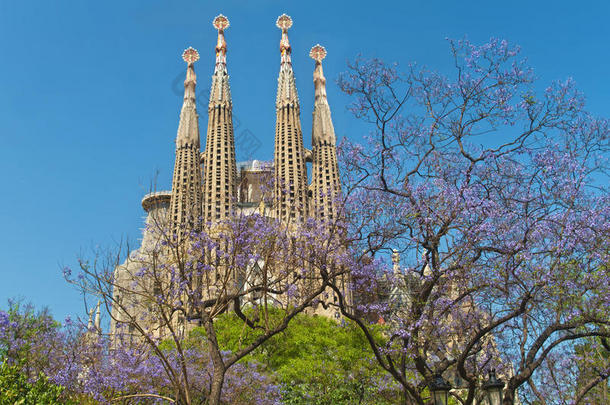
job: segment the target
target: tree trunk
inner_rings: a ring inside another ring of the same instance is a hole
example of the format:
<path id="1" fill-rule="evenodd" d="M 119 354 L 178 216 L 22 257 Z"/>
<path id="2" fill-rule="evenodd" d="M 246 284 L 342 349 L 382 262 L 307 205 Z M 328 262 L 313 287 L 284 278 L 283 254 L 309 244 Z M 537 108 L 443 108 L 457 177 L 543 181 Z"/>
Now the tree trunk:
<path id="1" fill-rule="evenodd" d="M 225 373 L 224 369 L 220 371 L 215 365 L 212 381 L 211 390 L 208 403 L 210 405 L 218 405 L 220 404 L 222 388 L 223 386 Z"/>
<path id="2" fill-rule="evenodd" d="M 506 389 L 504 393 L 503 398 L 502 405 L 514 405 L 515 391 L 515 390 Z"/>
<path id="3" fill-rule="evenodd" d="M 220 405 L 220 402 L 226 369 L 218 343 L 213 325 L 213 320 L 208 318 L 204 320 L 210 355 L 213 365 L 213 374 L 210 394 L 208 400 L 208 405 Z"/>

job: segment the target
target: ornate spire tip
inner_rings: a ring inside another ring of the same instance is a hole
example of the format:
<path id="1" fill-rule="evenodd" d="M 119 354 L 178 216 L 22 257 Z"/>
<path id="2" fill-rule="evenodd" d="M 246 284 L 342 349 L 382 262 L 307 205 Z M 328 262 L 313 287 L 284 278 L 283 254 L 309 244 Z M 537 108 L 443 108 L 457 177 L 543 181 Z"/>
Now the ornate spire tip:
<path id="1" fill-rule="evenodd" d="M 279 16 L 276 22 L 276 26 L 282 30 L 282 31 L 286 31 L 287 30 L 291 27 L 293 23 L 291 17 L 286 14 L 281 14 L 283 15 Z"/>
<path id="2" fill-rule="evenodd" d="M 185 62 L 190 65 L 199 60 L 199 55 L 198 51 L 191 47 L 189 47 L 183 52 L 182 57 Z"/>
<path id="3" fill-rule="evenodd" d="M 221 14 L 214 18 L 213 22 L 213 26 L 219 31 L 224 30 L 230 26 L 230 25 L 229 21 L 227 17 Z"/>
<path id="4" fill-rule="evenodd" d="M 320 62 L 326 57 L 327 53 L 325 48 L 319 44 L 317 44 L 311 48 L 309 55 L 311 58 L 318 62 Z"/>

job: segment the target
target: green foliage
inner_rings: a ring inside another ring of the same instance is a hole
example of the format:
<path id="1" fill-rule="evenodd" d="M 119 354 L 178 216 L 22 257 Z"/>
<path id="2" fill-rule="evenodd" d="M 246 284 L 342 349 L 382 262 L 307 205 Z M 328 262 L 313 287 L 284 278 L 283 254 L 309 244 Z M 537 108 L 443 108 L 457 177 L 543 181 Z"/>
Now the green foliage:
<path id="1" fill-rule="evenodd" d="M 287 329 L 269 340 L 243 361 L 255 361 L 265 366 L 268 371 L 274 375 L 278 383 L 282 385 L 283 403 L 294 405 L 305 404 L 363 404 L 378 405 L 396 403 L 398 390 L 376 363 L 365 337 L 359 329 L 348 323 L 339 323 L 324 317 L 300 314 L 293 319 Z M 224 314 L 215 323 L 217 338 L 222 350 L 236 351 L 257 337 L 262 332 L 246 327 L 241 319 L 233 314 Z M 266 325 L 272 326 L 282 319 L 283 314 L 278 310 L 272 310 L 267 315 L 266 320 L 263 313 L 258 314 L 258 323 L 263 331 Z M 201 328 L 196 328 L 191 334 L 190 338 L 193 343 L 205 341 L 205 331 Z M 377 338 L 381 338 L 381 329 L 374 329 Z M 251 311 L 247 316 L 252 317 Z"/>
<path id="2" fill-rule="evenodd" d="M 34 382 L 29 382 L 25 375 L 21 374 L 17 366 L 9 366 L 4 362 L 0 364 L 0 405 L 51 405 L 70 404 L 61 398 L 63 388 L 49 382 L 48 378 L 41 373 Z"/>
<path id="3" fill-rule="evenodd" d="M 597 378 L 600 370 L 608 369 L 610 362 L 610 352 L 608 349 L 608 344 L 604 345 L 601 339 L 597 340 L 590 338 L 584 340 L 581 344 L 576 345 L 575 349 L 578 369 L 577 386 L 578 391 L 592 379 Z M 606 379 L 590 390 L 583 399 L 583 403 L 608 403 L 610 388 L 610 380 Z"/>

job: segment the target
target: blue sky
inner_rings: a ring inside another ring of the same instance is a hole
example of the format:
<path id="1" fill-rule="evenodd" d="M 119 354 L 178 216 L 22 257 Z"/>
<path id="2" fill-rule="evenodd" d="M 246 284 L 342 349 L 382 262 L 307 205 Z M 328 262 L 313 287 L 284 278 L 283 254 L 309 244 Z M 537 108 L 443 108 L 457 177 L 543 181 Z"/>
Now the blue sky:
<path id="1" fill-rule="evenodd" d="M 230 18 L 231 26 L 226 33 L 235 117 L 239 120 L 238 134 L 246 130 L 262 143 L 253 157 L 266 160 L 272 158 L 275 117 L 274 104 L 279 62 L 279 31 L 274 25 L 276 17 L 285 12 L 295 21 L 290 33 L 294 66 L 301 103 L 305 143 L 309 144 L 313 101 L 312 62 L 307 55 L 311 46 L 319 42 L 329 50 L 324 66 L 337 135 L 358 138 L 367 130 L 344 109 L 349 100 L 339 92 L 333 80 L 357 54 L 379 57 L 405 65 L 411 61 L 447 72 L 452 67 L 446 38 L 467 38 L 479 44 L 494 36 L 519 44 L 543 84 L 571 76 L 588 98 L 588 109 L 598 115 L 610 115 L 610 26 L 607 19 L 610 9 L 606 2 L 530 1 L 493 2 L 485 1 L 266 1 L 262 0 L 192 1 L 18 1 L 0 0 L 0 218 L 0 308 L 4 308 L 9 297 L 22 297 L 39 306 L 48 305 L 57 318 L 82 314 L 82 301 L 78 293 L 62 280 L 61 265 L 74 266 L 79 253 L 87 257 L 95 246 L 111 247 L 123 239 L 138 240 L 143 214 L 139 201 L 155 179 L 159 190 L 170 187 L 184 67 L 180 54 L 188 45 L 199 49 L 202 58 L 196 65 L 200 94 L 205 97 L 213 69 L 216 34 L 210 21 L 221 12 Z M 238 142 L 238 160 L 250 158 Z M 199 127 L 206 128 L 207 120 L 203 109 Z"/>

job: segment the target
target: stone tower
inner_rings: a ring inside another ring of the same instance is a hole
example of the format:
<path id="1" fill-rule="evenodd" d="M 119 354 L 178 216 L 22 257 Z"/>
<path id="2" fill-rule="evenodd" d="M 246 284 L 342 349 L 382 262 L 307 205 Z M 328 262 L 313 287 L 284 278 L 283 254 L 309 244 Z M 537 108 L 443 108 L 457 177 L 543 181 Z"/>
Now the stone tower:
<path id="1" fill-rule="evenodd" d="M 341 192 L 336 149 L 336 139 L 326 92 L 326 80 L 323 73 L 322 62 L 326 55 L 326 49 L 318 44 L 313 47 L 310 52 L 310 57 L 315 60 L 315 67 L 313 78 L 315 89 L 315 98 L 312 125 L 312 182 L 311 186 L 312 194 L 312 216 L 324 221 L 331 221 L 337 217 L 337 200 Z"/>
<path id="2" fill-rule="evenodd" d="M 229 20 L 221 14 L 214 19 L 213 24 L 218 31 L 218 39 L 216 47 L 216 60 L 208 108 L 208 122 L 206 146 L 203 156 L 204 173 L 203 186 L 203 220 L 210 222 L 228 217 L 233 210 L 233 206 L 236 190 L 237 175 L 232 114 L 232 104 L 226 62 L 227 45 L 224 36 L 224 30 L 229 27 Z"/>
<path id="3" fill-rule="evenodd" d="M 141 246 L 140 250 L 147 252 L 157 249 L 160 242 L 160 235 L 168 230 L 168 214 L 172 195 L 171 191 L 155 191 L 144 196 L 141 203 L 142 207 L 146 212 L 145 225 L 143 232 Z"/>
<path id="4" fill-rule="evenodd" d="M 308 200 L 307 175 L 300 117 L 300 107 L 291 60 L 291 49 L 288 38 L 287 31 L 292 25 L 292 19 L 285 14 L 277 18 L 276 26 L 282 30 L 282 35 L 280 44 L 281 60 L 276 101 L 276 121 L 274 161 L 275 165 L 275 218 L 288 222 L 303 220 L 308 214 Z"/>
<path id="5" fill-rule="evenodd" d="M 198 52 L 192 48 L 188 48 L 182 55 L 183 59 L 187 64 L 187 72 L 184 84 L 185 88 L 183 106 L 180 114 L 180 118 L 176 141 L 176 154 L 172 186 L 172 192 L 170 206 L 170 221 L 173 231 L 177 232 L 182 228 L 190 230 L 196 226 L 202 215 L 202 182 L 200 166 L 200 140 L 195 96 L 196 78 L 193 65 L 199 58 Z"/>

